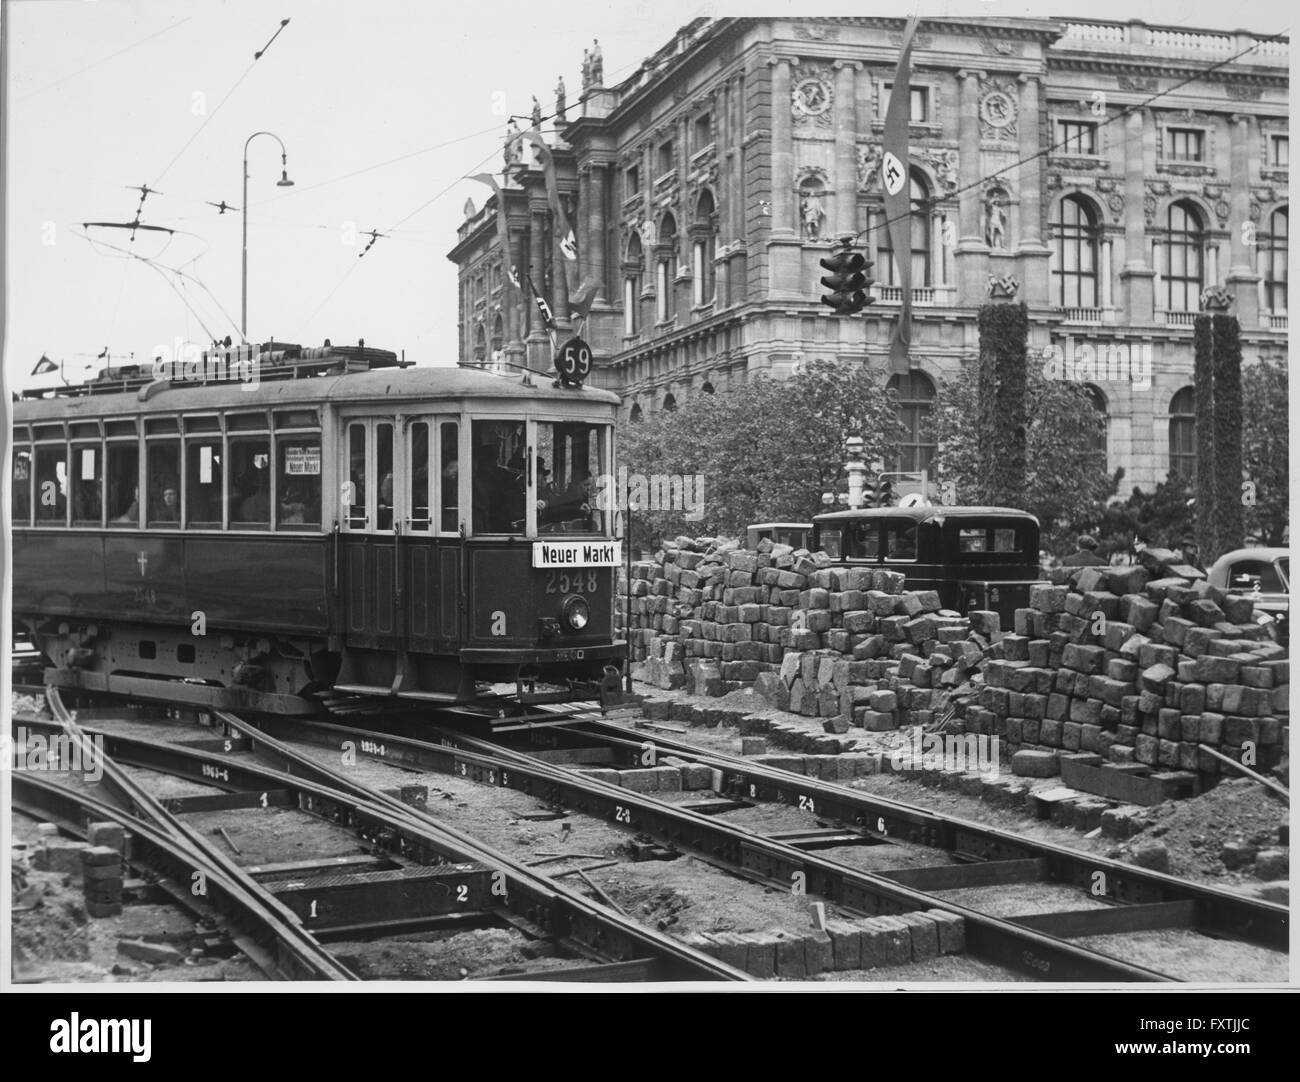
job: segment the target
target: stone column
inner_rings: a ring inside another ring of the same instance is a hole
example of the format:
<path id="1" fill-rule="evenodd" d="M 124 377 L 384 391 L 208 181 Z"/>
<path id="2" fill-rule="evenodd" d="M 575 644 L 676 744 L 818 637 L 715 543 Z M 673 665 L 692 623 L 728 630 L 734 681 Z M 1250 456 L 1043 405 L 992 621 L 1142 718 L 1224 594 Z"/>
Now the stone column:
<path id="1" fill-rule="evenodd" d="M 1042 241 L 1042 207 L 1041 198 L 1042 170 L 1045 158 L 1033 157 L 1040 152 L 1039 99 L 1040 76 L 1034 74 L 1018 75 L 1019 92 L 1019 151 L 1022 159 L 1028 159 L 1019 176 L 1019 239 L 1016 252 L 1020 258 L 1025 301 L 1029 304 L 1046 305 L 1049 301 L 1049 285 L 1048 262 L 1051 250 Z"/>
<path id="2" fill-rule="evenodd" d="M 1230 268 L 1225 284 L 1236 300 L 1235 312 L 1243 329 L 1254 330 L 1262 323 L 1258 288 L 1263 277 L 1256 272 L 1254 255 L 1256 248 L 1248 243 L 1242 227 L 1250 220 L 1251 145 L 1252 131 L 1251 116 L 1237 113 L 1230 118 L 1231 134 L 1231 185 L 1229 226 L 1231 234 Z"/>
<path id="3" fill-rule="evenodd" d="M 775 236 L 797 236 L 794 219 L 794 166 L 792 112 L 791 63 L 790 58 L 778 57 L 770 60 L 771 70 L 771 211 L 771 233 Z"/>
<path id="4" fill-rule="evenodd" d="M 837 61 L 834 65 L 835 72 L 833 128 L 835 141 L 834 158 L 834 191 L 835 195 L 834 234 L 857 233 L 856 214 L 856 71 L 861 68 L 861 63 L 850 61 Z"/>
<path id="5" fill-rule="evenodd" d="M 594 161 L 590 163 L 588 227 L 588 246 L 583 257 L 585 271 L 593 276 L 597 283 L 596 296 L 597 301 L 608 301 L 607 263 L 606 204 L 610 171 L 606 162 Z"/>
<path id="6" fill-rule="evenodd" d="M 954 254 L 954 275 L 958 289 L 957 303 L 977 305 L 984 303 L 988 271 L 988 249 L 984 239 L 979 184 L 981 174 L 980 151 L 979 89 L 983 71 L 963 70 L 957 73 L 960 89 L 959 118 L 959 177 L 960 181 L 958 241 Z"/>
<path id="7" fill-rule="evenodd" d="M 1145 110 L 1138 109 L 1128 115 L 1125 127 L 1126 168 L 1125 191 L 1125 235 L 1126 263 L 1119 275 L 1123 291 L 1124 322 L 1150 324 L 1154 319 L 1154 272 L 1146 261 L 1145 206 L 1145 145 L 1148 134 L 1145 129 Z"/>
<path id="8" fill-rule="evenodd" d="M 506 359 L 512 365 L 524 365 L 526 350 L 523 339 L 528 318 L 528 306 L 530 302 L 523 290 L 517 290 L 506 282 L 503 287 L 506 295 L 511 297 L 511 302 L 506 307 Z M 508 250 L 504 259 L 504 270 L 508 272 L 513 265 L 522 276 L 522 260 L 520 256 L 524 239 L 516 228 L 508 228 L 507 233 Z"/>
<path id="9" fill-rule="evenodd" d="M 1112 304 L 1112 274 L 1113 242 L 1108 238 L 1104 238 L 1100 246 L 1099 290 L 1098 305 L 1102 308 L 1110 308 Z"/>

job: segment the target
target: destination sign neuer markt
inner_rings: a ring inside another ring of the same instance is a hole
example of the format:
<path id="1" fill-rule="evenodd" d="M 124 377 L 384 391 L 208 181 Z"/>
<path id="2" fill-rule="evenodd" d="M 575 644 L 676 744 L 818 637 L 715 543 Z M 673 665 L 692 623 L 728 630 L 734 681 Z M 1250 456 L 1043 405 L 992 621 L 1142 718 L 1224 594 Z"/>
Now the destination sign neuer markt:
<path id="1" fill-rule="evenodd" d="M 534 542 L 532 564 L 533 568 L 594 567 L 617 567 L 621 562 L 621 541 L 591 542 L 545 542 Z"/>

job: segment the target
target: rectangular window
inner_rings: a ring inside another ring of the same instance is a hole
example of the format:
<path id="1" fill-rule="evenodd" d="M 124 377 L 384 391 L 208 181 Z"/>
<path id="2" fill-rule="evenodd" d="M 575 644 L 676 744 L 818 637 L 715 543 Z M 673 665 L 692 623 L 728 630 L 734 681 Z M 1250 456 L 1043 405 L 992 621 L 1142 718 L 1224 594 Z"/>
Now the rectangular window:
<path id="1" fill-rule="evenodd" d="M 390 532 L 393 528 L 394 465 L 393 424 L 386 422 L 375 425 L 375 444 L 377 495 L 378 499 L 376 529 Z"/>
<path id="2" fill-rule="evenodd" d="M 1094 155 L 1096 151 L 1096 123 L 1072 121 L 1061 121 L 1058 125 L 1058 150 L 1065 154 Z"/>
<path id="3" fill-rule="evenodd" d="M 1271 166 L 1277 168 L 1289 168 L 1289 135 L 1271 135 L 1270 140 L 1270 146 L 1269 161 Z"/>
<path id="4" fill-rule="evenodd" d="M 915 560 L 917 556 L 917 539 L 918 527 L 914 525 L 908 526 L 897 525 L 889 527 L 886 531 L 886 558 L 892 560 Z"/>
<path id="5" fill-rule="evenodd" d="M 472 498 L 472 525 L 475 534 L 523 534 L 525 527 L 525 438 L 523 421 L 473 421 Z"/>
<path id="6" fill-rule="evenodd" d="M 659 146 L 658 151 L 658 171 L 661 176 L 670 172 L 674 169 L 674 162 L 675 158 L 673 144 L 671 141 L 666 141 Z"/>
<path id="7" fill-rule="evenodd" d="M 537 425 L 536 491 L 538 533 L 589 533 L 602 531 L 603 517 L 598 498 L 607 471 L 604 462 L 605 427 L 581 423 L 561 423 L 545 422 Z M 686 493 L 682 489 L 683 479 L 675 478 L 667 482 L 667 490 L 654 494 L 674 510 L 685 510 Z"/>
<path id="8" fill-rule="evenodd" d="M 1200 130 L 1171 128 L 1166 131 L 1168 156 L 1171 160 L 1199 162 L 1203 159 L 1203 145 L 1204 133 Z"/>
<path id="9" fill-rule="evenodd" d="M 180 439 L 150 440 L 147 445 L 146 465 L 147 521 L 148 527 L 169 528 L 180 528 Z"/>
<path id="10" fill-rule="evenodd" d="M 36 453 L 36 524 L 51 525 L 65 525 L 67 512 L 67 453 L 65 445 L 44 447 L 38 446 Z"/>
<path id="11" fill-rule="evenodd" d="M 321 522 L 321 441 L 319 435 L 304 434 L 300 436 L 281 435 L 277 437 L 278 473 L 276 484 L 278 496 L 277 528 L 290 530 L 301 529 L 318 529 Z"/>
<path id="12" fill-rule="evenodd" d="M 1012 553 L 1020 551 L 1021 547 L 1018 542 L 1016 529 L 995 529 L 993 551 L 999 553 Z"/>
<path id="13" fill-rule="evenodd" d="M 426 531 L 430 529 L 429 495 L 431 456 L 429 440 L 429 424 L 425 422 L 415 422 L 410 427 L 410 449 L 408 458 L 410 529 L 416 531 Z"/>
<path id="14" fill-rule="evenodd" d="M 640 187 L 639 168 L 636 166 L 631 166 L 625 170 L 625 197 L 629 198 L 634 195 L 639 193 L 641 189 Z"/>
<path id="15" fill-rule="evenodd" d="M 821 550 L 834 560 L 842 558 L 841 530 L 837 527 L 823 527 L 819 532 L 819 543 Z"/>
<path id="16" fill-rule="evenodd" d="M 710 145 L 712 140 L 711 131 L 711 116 L 708 112 L 695 119 L 693 126 L 693 150 L 697 152 Z"/>
<path id="17" fill-rule="evenodd" d="M 231 529 L 268 529 L 271 521 L 271 466 L 269 437 L 265 435 L 231 438 L 229 442 L 228 487 Z"/>
<path id="18" fill-rule="evenodd" d="M 222 505 L 223 483 L 222 463 L 223 451 L 220 437 L 187 440 L 186 521 L 188 527 L 198 529 L 221 529 L 223 524 L 223 509 Z"/>
<path id="19" fill-rule="evenodd" d="M 929 123 L 929 88 L 913 86 L 910 89 L 910 102 L 909 123 Z M 883 83 L 881 87 L 879 120 L 883 122 L 888 113 L 889 103 L 892 93 L 893 83 Z"/>
<path id="20" fill-rule="evenodd" d="M 366 501 L 366 474 L 368 457 L 367 434 L 364 422 L 353 422 L 348 429 L 349 478 L 344 487 L 342 501 L 348 529 L 363 530 L 367 524 Z"/>
<path id="21" fill-rule="evenodd" d="M 852 524 L 850 531 L 848 556 L 857 559 L 877 560 L 880 555 L 880 529 L 878 523 L 865 521 Z"/>
<path id="22" fill-rule="evenodd" d="M 72 495 L 73 499 L 72 514 L 73 526 L 98 526 L 102 525 L 103 452 L 100 444 L 79 444 L 73 443 L 71 461 L 73 469 Z"/>
<path id="23" fill-rule="evenodd" d="M 108 518 L 110 527 L 138 527 L 140 523 L 139 480 L 139 448 L 137 443 L 119 443 L 109 442 L 107 446 L 107 470 Z"/>
<path id="24" fill-rule="evenodd" d="M 439 466 L 440 470 L 441 528 L 443 532 L 454 533 L 458 531 L 459 509 L 459 425 L 455 422 L 443 422 L 440 426 L 440 451 Z"/>
<path id="25" fill-rule="evenodd" d="M 13 454 L 13 464 L 11 490 L 11 519 L 14 526 L 30 526 L 31 516 L 32 466 L 32 454 L 29 447 L 15 447 Z"/>

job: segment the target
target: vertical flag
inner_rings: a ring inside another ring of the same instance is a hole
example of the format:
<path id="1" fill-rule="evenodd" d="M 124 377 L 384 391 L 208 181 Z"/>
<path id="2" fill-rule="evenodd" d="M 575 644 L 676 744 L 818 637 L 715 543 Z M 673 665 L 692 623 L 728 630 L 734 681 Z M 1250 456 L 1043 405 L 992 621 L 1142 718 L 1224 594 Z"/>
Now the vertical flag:
<path id="1" fill-rule="evenodd" d="M 885 193 L 884 207 L 892 250 L 899 275 L 902 303 L 899 319 L 890 346 L 891 372 L 907 373 L 911 333 L 911 280 L 912 262 L 909 131 L 911 107 L 910 82 L 910 54 L 918 20 L 915 16 L 909 16 L 904 30 L 899 60 L 890 95 L 883 136 L 883 156 L 880 168 L 881 183 Z"/>
<path id="2" fill-rule="evenodd" d="M 534 144 L 545 176 L 549 204 L 555 225 L 555 233 L 564 262 L 565 279 L 569 297 L 577 292 L 579 287 L 576 237 L 560 199 L 553 155 L 539 133 L 535 131 L 523 132 L 521 138 Z"/>
<path id="3" fill-rule="evenodd" d="M 511 249 L 504 196 L 494 176 L 488 173 L 473 175 L 470 179 L 483 183 L 492 188 L 497 200 L 497 226 L 498 240 L 502 255 L 502 264 L 505 273 L 507 296 L 511 296 L 511 289 L 516 299 L 522 299 L 522 291 L 517 270 L 512 261 L 514 253 Z"/>

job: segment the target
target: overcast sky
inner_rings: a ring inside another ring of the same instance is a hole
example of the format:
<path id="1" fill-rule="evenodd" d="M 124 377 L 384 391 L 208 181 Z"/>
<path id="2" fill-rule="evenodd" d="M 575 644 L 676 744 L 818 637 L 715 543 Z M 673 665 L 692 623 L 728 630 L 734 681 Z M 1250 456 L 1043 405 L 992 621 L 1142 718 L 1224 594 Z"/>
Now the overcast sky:
<path id="1" fill-rule="evenodd" d="M 446 259 L 468 198 L 480 207 L 488 191 L 464 176 L 501 167 L 501 136 L 508 113 L 528 114 L 533 93 L 550 114 L 557 76 L 564 75 L 570 104 L 579 95 L 582 50 L 600 38 L 608 86 L 623 79 L 686 22 L 700 15 L 789 12 L 851 15 L 902 10 L 889 4 L 811 4 L 769 0 L 761 8 L 686 0 L 636 0 L 618 5 L 548 0 L 448 5 L 426 0 L 8 0 L 8 66 L 3 91 L 8 107 L 5 365 L 10 387 L 32 385 L 28 373 L 43 352 L 75 372 L 107 346 L 118 363 L 148 360 L 159 346 L 239 334 L 241 216 L 206 203 L 242 204 L 241 154 L 249 134 L 268 129 L 284 141 L 293 188 L 279 188 L 280 152 L 273 138 L 259 137 L 250 145 L 248 337 L 308 343 L 367 341 L 430 365 L 456 363 L 456 268 Z M 1276 33 L 1289 27 L 1282 4 L 1250 0 L 1233 5 L 1182 0 L 1141 5 L 1149 23 Z M 1137 10 L 1129 0 L 1035 3 L 922 3 L 920 13 L 1128 18 Z M 144 203 L 142 221 L 175 229 L 175 235 L 82 227 L 84 221 L 132 221 L 144 183 L 159 191 Z M 281 17 L 292 20 L 250 71 L 252 57 L 278 29 Z M 359 259 L 371 228 L 387 234 Z M 193 277 L 184 281 L 157 268 L 180 268 Z M 109 246 L 155 261 L 151 266 Z"/>

